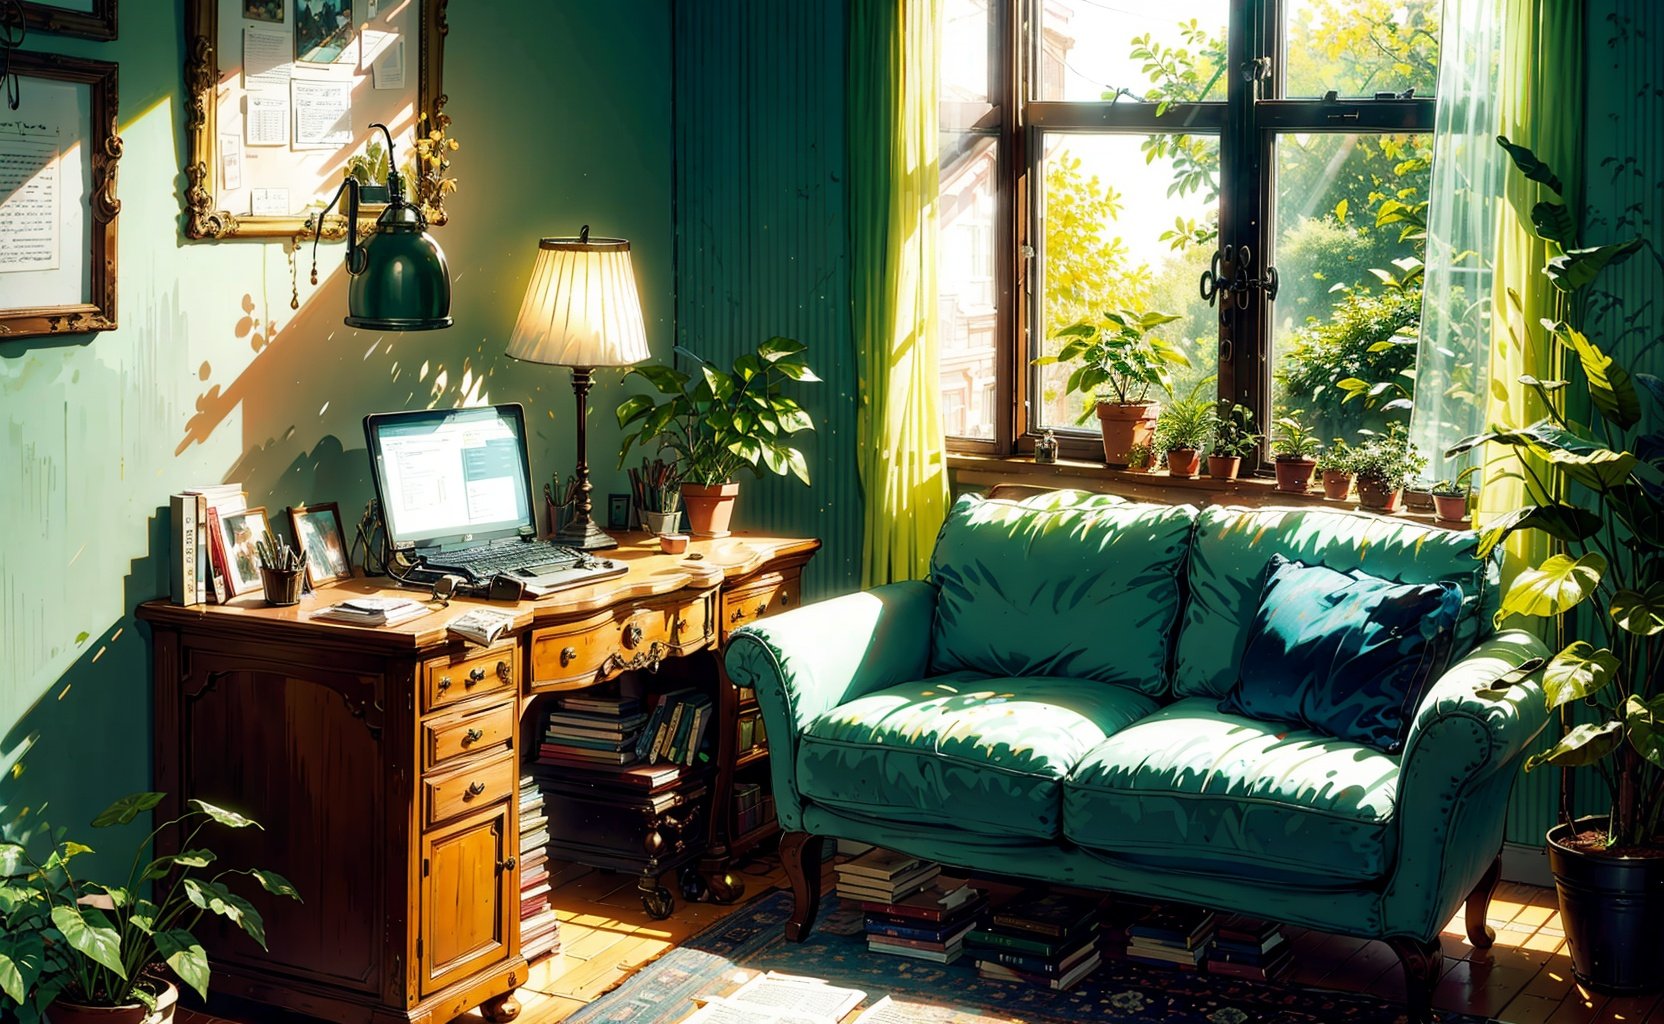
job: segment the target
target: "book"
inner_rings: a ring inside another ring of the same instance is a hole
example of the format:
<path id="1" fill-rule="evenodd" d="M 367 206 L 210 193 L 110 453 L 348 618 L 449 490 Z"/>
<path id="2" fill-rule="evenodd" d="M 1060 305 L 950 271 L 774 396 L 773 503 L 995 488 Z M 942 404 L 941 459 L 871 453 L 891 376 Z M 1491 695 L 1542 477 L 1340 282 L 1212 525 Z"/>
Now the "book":
<path id="1" fill-rule="evenodd" d="M 916 871 L 887 883 L 871 881 L 863 878 L 851 879 L 839 877 L 837 892 L 840 897 L 861 901 L 873 901 L 887 904 L 920 891 L 940 874 L 940 865 L 928 864 Z"/>
<path id="2" fill-rule="evenodd" d="M 920 858 L 879 848 L 875 848 L 850 861 L 837 865 L 835 869 L 841 881 L 845 876 L 858 876 L 878 880 L 887 880 L 916 869 L 925 862 Z"/>
<path id="3" fill-rule="evenodd" d="M 921 890 L 896 900 L 863 900 L 857 901 L 863 911 L 888 915 L 899 918 L 938 922 L 953 916 L 963 908 L 974 904 L 979 908 L 982 904 L 980 891 L 966 885 L 962 879 L 939 875 Z"/>
<path id="4" fill-rule="evenodd" d="M 170 599 L 175 605 L 190 606 L 200 603 L 198 569 L 199 531 L 205 527 L 205 523 L 199 524 L 199 505 L 205 518 L 206 505 L 199 495 L 175 494 L 170 497 L 171 527 L 173 552 L 169 562 L 170 578 Z"/>
<path id="5" fill-rule="evenodd" d="M 551 711 L 546 718 L 546 728 L 565 728 L 612 732 L 630 732 L 643 725 L 646 720 L 646 714 L 636 713 L 625 716 L 617 716 L 586 712 L 575 712 Z"/>
<path id="6" fill-rule="evenodd" d="M 1063 938 L 1097 916 L 1098 902 L 1093 899 L 1040 890 L 1028 890 L 997 911 L 992 918 L 993 924 L 999 928 L 1055 938 Z"/>
<path id="7" fill-rule="evenodd" d="M 1189 949 L 1145 939 L 1135 938 L 1128 942 L 1125 953 L 1130 957 L 1194 966 L 1201 963 L 1206 957 L 1206 950 L 1201 948 Z"/>
<path id="8" fill-rule="evenodd" d="M 217 603 L 226 603 L 234 594 L 228 585 L 228 579 L 226 571 L 226 556 L 219 526 L 219 512 L 211 503 L 206 510 L 207 534 L 209 551 L 211 600 Z"/>
<path id="9" fill-rule="evenodd" d="M 310 618 L 321 620 L 371 626 L 391 625 L 426 614 L 430 609 L 423 603 L 409 598 L 394 598 L 367 596 L 350 599 L 313 612 Z"/>
<path id="10" fill-rule="evenodd" d="M 1293 958 L 1292 947 L 1284 947 L 1262 964 L 1253 964 L 1224 961 L 1217 961 L 1210 956 L 1207 961 L 1206 968 L 1210 973 L 1256 980 L 1277 980 L 1292 970 Z"/>
<path id="11" fill-rule="evenodd" d="M 513 616 L 506 612 L 484 608 L 476 608 L 470 610 L 447 624 L 447 634 L 454 637 L 483 646 L 488 646 L 503 635 L 513 624 Z"/>
<path id="12" fill-rule="evenodd" d="M 942 943 L 962 940 L 971 929 L 971 923 L 962 921 L 936 927 L 897 924 L 869 916 L 865 926 L 866 935 L 933 943 Z"/>
<path id="13" fill-rule="evenodd" d="M 1127 928 L 1129 937 L 1152 938 L 1182 945 L 1189 950 L 1204 945 L 1212 933 L 1215 917 L 1213 912 L 1204 908 L 1175 903 L 1157 905 Z"/>
<path id="14" fill-rule="evenodd" d="M 683 756 L 679 761 L 690 768 L 695 762 L 709 725 L 710 721 L 714 714 L 714 709 L 708 702 L 695 710 L 693 723 L 689 731 L 688 741 Z"/>
<path id="15" fill-rule="evenodd" d="M 603 764 L 628 764 L 635 760 L 634 750 L 599 750 L 562 744 L 551 744 L 546 742 L 541 745 L 539 751 L 540 759 L 554 757 L 583 762 L 595 762 Z"/>
<path id="16" fill-rule="evenodd" d="M 1088 939 L 1072 949 L 1056 956 L 1042 956 L 1002 950 L 973 949 L 978 963 L 993 963 L 1035 975 L 1060 976 L 1067 974 L 1079 962 L 1098 950 L 1095 939 Z"/>
<path id="17" fill-rule="evenodd" d="M 963 947 L 957 944 L 941 950 L 937 950 L 908 945 L 897 942 L 886 942 L 876 939 L 869 939 L 868 946 L 869 951 L 918 959 L 937 963 L 948 964 L 955 962 L 963 953 Z"/>
<path id="18" fill-rule="evenodd" d="M 557 706 L 566 711 L 590 712 L 619 718 L 626 717 L 636 712 L 640 707 L 640 703 L 636 698 L 626 697 L 566 696 L 556 699 Z"/>
<path id="19" fill-rule="evenodd" d="M 1054 957 L 1087 934 L 1091 934 L 1095 929 L 1088 927 L 1079 934 L 1060 939 L 1050 939 L 1033 935 L 1012 934 L 983 927 L 974 930 L 967 937 L 967 944 L 980 948 L 1006 950 L 1045 957 Z"/>
<path id="20" fill-rule="evenodd" d="M 1024 983 L 1057 991 L 1067 991 L 1098 967 L 1102 961 L 1101 954 L 1096 951 L 1077 964 L 1066 974 L 1054 977 L 1038 975 L 995 963 L 980 963 L 977 968 L 978 974 L 985 978 Z"/>

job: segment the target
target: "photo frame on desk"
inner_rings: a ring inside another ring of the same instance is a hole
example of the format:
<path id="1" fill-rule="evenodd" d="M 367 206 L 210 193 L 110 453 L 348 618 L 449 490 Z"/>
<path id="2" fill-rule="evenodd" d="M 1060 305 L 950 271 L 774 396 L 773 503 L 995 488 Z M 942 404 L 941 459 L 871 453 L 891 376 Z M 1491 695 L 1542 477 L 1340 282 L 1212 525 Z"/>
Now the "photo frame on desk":
<path id="1" fill-rule="evenodd" d="M 224 556 L 224 569 L 229 596 L 233 597 L 261 591 L 263 587 L 260 571 L 260 561 L 256 542 L 264 538 L 270 529 L 264 507 L 252 507 L 239 512 L 229 513 L 219 517 L 219 534 L 218 541 Z"/>
<path id="2" fill-rule="evenodd" d="M 407 179 L 407 190 L 435 225 L 444 223 L 443 193 L 433 163 L 417 164 L 416 139 L 448 128 L 442 74 L 447 0 L 185 0 L 186 157 L 185 236 L 193 240 L 248 237 L 295 238 L 312 233 L 314 219 L 335 193 L 355 156 L 373 165 L 382 145 L 372 139 L 371 122 L 386 123 L 392 130 L 399 169 L 423 172 Z M 325 239 L 345 238 L 345 216 L 332 215 L 324 219 Z M 375 222 L 383 205 L 367 203 L 359 208 L 360 230 Z M 381 155 L 374 185 L 385 181 L 385 153 Z"/>
<path id="3" fill-rule="evenodd" d="M 305 560 L 308 585 L 315 588 L 328 581 L 352 578 L 353 570 L 337 503 L 330 502 L 312 505 L 290 506 L 287 511 L 292 534 Z"/>
<path id="4" fill-rule="evenodd" d="M 22 0 L 15 6 L 22 11 L 24 25 L 28 31 L 75 36 L 101 41 L 114 41 L 118 36 L 118 0 Z M 8 4 L 0 3 L 0 20 L 5 20 Z"/>
<path id="5" fill-rule="evenodd" d="M 118 67 L 115 63 L 14 50 L 8 63 L 17 80 L 18 110 L 0 101 L 0 344 L 11 338 L 91 333 L 116 328 L 117 264 L 117 168 L 123 145 L 116 131 L 119 102 Z"/>

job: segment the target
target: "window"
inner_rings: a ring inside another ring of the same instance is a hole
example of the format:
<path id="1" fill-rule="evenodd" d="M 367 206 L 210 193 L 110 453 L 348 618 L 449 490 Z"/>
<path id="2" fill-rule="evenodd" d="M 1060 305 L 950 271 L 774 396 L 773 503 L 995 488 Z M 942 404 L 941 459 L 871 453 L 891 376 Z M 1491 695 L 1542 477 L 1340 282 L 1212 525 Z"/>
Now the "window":
<path id="1" fill-rule="evenodd" d="M 1097 448 L 1086 396 L 1064 392 L 1071 365 L 1032 365 L 1060 348 L 1059 330 L 1108 309 L 1157 310 L 1179 318 L 1157 333 L 1189 359 L 1175 374 L 1175 393 L 1212 393 L 1250 407 L 1262 431 L 1279 416 L 1295 415 L 1325 438 L 1356 435 L 1407 418 L 1420 307 L 1420 274 L 1438 48 L 1438 0 L 1170 0 L 1155 5 L 1105 0 L 945 0 L 941 125 L 941 385 L 950 448 L 1002 454 L 1030 450 L 1035 435 L 1053 428 L 1069 453 L 1088 458 Z M 1219 258 L 1237 287 L 1210 304 L 1199 291 L 1200 276 Z"/>

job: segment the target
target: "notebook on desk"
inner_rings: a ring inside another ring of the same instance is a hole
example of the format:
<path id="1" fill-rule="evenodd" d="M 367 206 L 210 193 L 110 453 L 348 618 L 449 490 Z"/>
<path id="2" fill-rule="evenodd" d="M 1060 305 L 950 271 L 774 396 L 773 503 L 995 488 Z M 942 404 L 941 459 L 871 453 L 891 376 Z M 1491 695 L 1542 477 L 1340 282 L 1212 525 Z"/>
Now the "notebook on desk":
<path id="1" fill-rule="evenodd" d="M 486 584 L 499 575 L 515 580 L 532 597 L 625 574 L 624 564 L 537 539 L 523 411 L 518 403 L 485 407 L 372 414 L 364 420 L 373 481 L 390 544 L 413 567 L 400 577 L 401 582 L 427 586 L 446 575 L 460 576 L 472 584 Z"/>

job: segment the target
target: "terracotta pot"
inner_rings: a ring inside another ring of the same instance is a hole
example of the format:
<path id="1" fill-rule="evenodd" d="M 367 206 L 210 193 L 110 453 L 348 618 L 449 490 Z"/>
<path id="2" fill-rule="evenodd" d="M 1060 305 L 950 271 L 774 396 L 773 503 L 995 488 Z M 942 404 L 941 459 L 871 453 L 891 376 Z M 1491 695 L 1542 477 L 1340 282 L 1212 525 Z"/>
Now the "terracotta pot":
<path id="1" fill-rule="evenodd" d="M 730 536 L 729 527 L 735 500 L 739 491 L 739 483 L 726 483 L 714 486 L 683 484 L 681 490 L 684 508 L 686 512 L 690 531 L 695 538 L 717 538 Z"/>
<path id="2" fill-rule="evenodd" d="M 1361 477 L 1356 481 L 1360 505 L 1364 509 L 1389 513 L 1396 513 L 1402 508 L 1403 488 L 1388 489 L 1381 483 L 1372 478 Z"/>
<path id="3" fill-rule="evenodd" d="M 76 1005 L 60 999 L 48 1006 L 45 1017 L 47 1024 L 167 1024 L 173 1020 L 178 994 L 176 986 L 157 978 L 153 984 L 160 989 L 157 993 L 157 1008 L 153 1013 L 138 1003 L 117 1007 L 97 1007 Z"/>
<path id="4" fill-rule="evenodd" d="M 1455 523 L 1466 521 L 1468 514 L 1468 498 L 1467 494 L 1457 495 L 1448 495 L 1434 494 L 1433 499 L 1436 517 L 1442 521 Z"/>
<path id="5" fill-rule="evenodd" d="M 1307 493 L 1310 489 L 1316 467 L 1315 459 L 1279 457 L 1273 462 L 1277 481 L 1276 489 L 1288 493 Z"/>
<path id="6" fill-rule="evenodd" d="M 1435 505 L 1434 498 L 1430 490 L 1406 489 L 1403 494 L 1403 502 L 1405 507 L 1417 511 L 1435 511 Z"/>
<path id="7" fill-rule="evenodd" d="M 1166 459 L 1170 475 L 1175 477 L 1188 478 L 1197 477 L 1200 473 L 1202 456 L 1198 449 L 1174 449 L 1166 453 Z"/>
<path id="8" fill-rule="evenodd" d="M 1329 500 L 1344 501 L 1349 497 L 1353 483 L 1353 475 L 1349 472 L 1341 470 L 1325 470 L 1322 474 L 1322 484 L 1325 495 Z"/>
<path id="9" fill-rule="evenodd" d="M 1129 453 L 1134 446 L 1152 442 L 1159 407 L 1157 403 L 1118 404 L 1099 402 L 1095 409 L 1100 422 L 1106 464 L 1115 467 L 1128 467 Z"/>
<path id="10" fill-rule="evenodd" d="M 1216 479 L 1225 480 L 1236 480 L 1240 471 L 1241 458 L 1234 456 L 1219 456 L 1209 455 L 1207 462 L 1209 476 Z"/>

